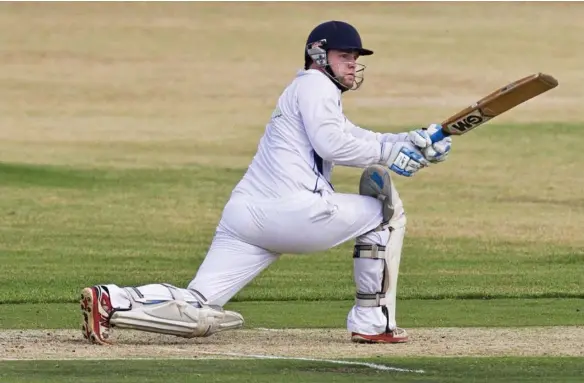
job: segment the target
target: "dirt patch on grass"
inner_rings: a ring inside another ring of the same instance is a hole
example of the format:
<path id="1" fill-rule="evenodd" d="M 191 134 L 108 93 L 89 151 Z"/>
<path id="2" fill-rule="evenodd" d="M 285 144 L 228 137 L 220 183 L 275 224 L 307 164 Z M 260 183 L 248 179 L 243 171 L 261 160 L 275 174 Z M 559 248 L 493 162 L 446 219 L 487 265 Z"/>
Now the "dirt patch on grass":
<path id="1" fill-rule="evenodd" d="M 411 342 L 405 344 L 387 345 L 352 344 L 344 329 L 250 329 L 218 334 L 208 338 L 187 339 L 130 331 L 119 331 L 116 335 L 116 344 L 111 346 L 88 345 L 77 330 L 0 330 L 0 360 L 15 359 L 77 359 L 98 358 L 113 359 L 136 358 L 229 358 L 259 355 L 287 357 L 334 358 L 405 356 L 584 356 L 584 327 L 529 327 L 525 328 L 419 328 L 410 331 Z"/>

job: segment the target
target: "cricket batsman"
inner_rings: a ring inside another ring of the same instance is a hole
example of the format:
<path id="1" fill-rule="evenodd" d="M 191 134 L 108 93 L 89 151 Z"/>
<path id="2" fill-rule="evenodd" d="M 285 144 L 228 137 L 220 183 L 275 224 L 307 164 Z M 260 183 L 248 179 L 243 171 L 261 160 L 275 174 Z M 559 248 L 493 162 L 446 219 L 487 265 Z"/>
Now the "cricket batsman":
<path id="1" fill-rule="evenodd" d="M 269 120 L 253 160 L 226 203 L 206 257 L 187 288 L 180 288 L 163 282 L 134 287 L 122 287 L 112 284 L 97 285 L 83 289 L 81 295 L 84 337 L 93 343 L 110 344 L 111 328 L 130 329 L 186 337 L 205 337 L 221 331 L 241 328 L 245 322 L 241 314 L 222 309 L 231 298 L 284 253 L 293 254 L 320 252 L 353 240 L 353 269 L 356 295 L 354 304 L 347 315 L 347 328 L 352 341 L 364 343 L 399 343 L 408 341 L 408 333 L 396 324 L 396 299 L 398 275 L 406 224 L 404 207 L 391 178 L 397 176 L 411 177 L 426 166 L 446 160 L 451 148 L 450 137 L 433 144 L 429 135 L 441 128 L 437 123 L 424 128 L 401 133 L 379 133 L 356 126 L 343 113 L 342 94 L 357 89 L 363 84 L 365 66 L 356 62 L 360 56 L 372 55 L 373 51 L 364 48 L 358 31 L 347 22 L 329 21 L 316 26 L 309 35 L 304 50 L 305 66 L 283 91 Z M 346 166 L 363 168 L 358 194 L 337 193 L 331 182 L 333 166 Z"/>

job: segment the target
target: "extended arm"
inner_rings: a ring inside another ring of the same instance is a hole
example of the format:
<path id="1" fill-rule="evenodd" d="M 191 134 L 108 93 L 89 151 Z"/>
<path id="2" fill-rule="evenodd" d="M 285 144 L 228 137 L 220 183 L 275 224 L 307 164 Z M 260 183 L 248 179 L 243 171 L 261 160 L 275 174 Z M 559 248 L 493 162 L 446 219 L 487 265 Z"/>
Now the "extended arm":
<path id="1" fill-rule="evenodd" d="M 444 138 L 438 142 L 432 143 L 430 136 L 441 129 L 441 126 L 437 124 L 431 124 L 428 128 L 412 130 L 413 131 L 398 133 L 379 133 L 359 127 L 354 124 L 346 118 L 346 131 L 357 137 L 364 139 L 387 143 L 406 142 L 410 142 L 420 149 L 428 161 L 435 163 L 444 161 L 447 157 L 451 149 L 451 145 L 452 141 L 450 137 Z"/>
<path id="2" fill-rule="evenodd" d="M 345 124 L 347 132 L 358 138 L 374 141 L 383 142 L 404 142 L 408 140 L 408 132 L 400 133 L 382 133 L 376 132 L 362 128 L 352 123 L 350 120 L 346 119 Z"/>
<path id="3" fill-rule="evenodd" d="M 418 170 L 428 164 L 418 149 L 409 142 L 385 142 L 360 138 L 344 130 L 345 124 L 345 118 L 340 107 L 340 95 L 333 89 L 315 83 L 316 87 L 304 88 L 300 87 L 298 97 L 298 106 L 308 138 L 315 152 L 323 159 L 341 165 L 365 168 L 370 165 L 381 164 L 388 166 L 392 170 L 401 175 L 410 176 Z"/>
<path id="4" fill-rule="evenodd" d="M 359 138 L 343 130 L 345 118 L 339 105 L 339 96 L 336 91 L 323 86 L 316 86 L 309 89 L 299 88 L 298 105 L 307 135 L 316 153 L 325 160 L 348 166 L 365 167 L 375 164 L 386 164 L 389 158 L 390 148 L 380 141 Z"/>

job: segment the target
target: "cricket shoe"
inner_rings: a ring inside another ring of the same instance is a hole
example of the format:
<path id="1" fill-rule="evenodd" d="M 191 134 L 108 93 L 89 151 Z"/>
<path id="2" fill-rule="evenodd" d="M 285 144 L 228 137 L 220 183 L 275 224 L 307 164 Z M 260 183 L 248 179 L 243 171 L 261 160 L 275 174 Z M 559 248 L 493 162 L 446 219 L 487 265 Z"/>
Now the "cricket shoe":
<path id="1" fill-rule="evenodd" d="M 399 328 L 394 329 L 394 330 L 380 334 L 372 335 L 368 335 L 352 332 L 351 341 L 357 343 L 403 343 L 408 342 L 408 335 L 405 329 Z"/>
<path id="2" fill-rule="evenodd" d="M 109 323 L 110 316 L 113 311 L 108 291 L 106 287 L 102 286 L 85 287 L 81 293 L 81 309 L 83 321 L 82 328 L 82 334 L 90 343 L 99 344 L 111 344 L 109 338 L 111 329 Z"/>

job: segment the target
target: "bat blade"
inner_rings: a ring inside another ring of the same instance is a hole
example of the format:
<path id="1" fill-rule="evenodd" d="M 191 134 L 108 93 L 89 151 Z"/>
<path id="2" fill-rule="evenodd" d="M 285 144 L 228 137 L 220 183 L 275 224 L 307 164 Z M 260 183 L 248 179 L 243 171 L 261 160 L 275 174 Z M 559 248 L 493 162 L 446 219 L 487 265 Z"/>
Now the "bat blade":
<path id="1" fill-rule="evenodd" d="M 499 115 L 529 100 L 558 86 L 558 82 L 553 76 L 543 73 L 537 73 L 517 80 L 506 85 L 485 96 L 478 101 L 448 118 L 442 122 L 442 131 L 437 134 L 432 135 L 432 141 L 435 142 L 447 136 L 454 135 L 462 135 L 478 127 Z"/>

